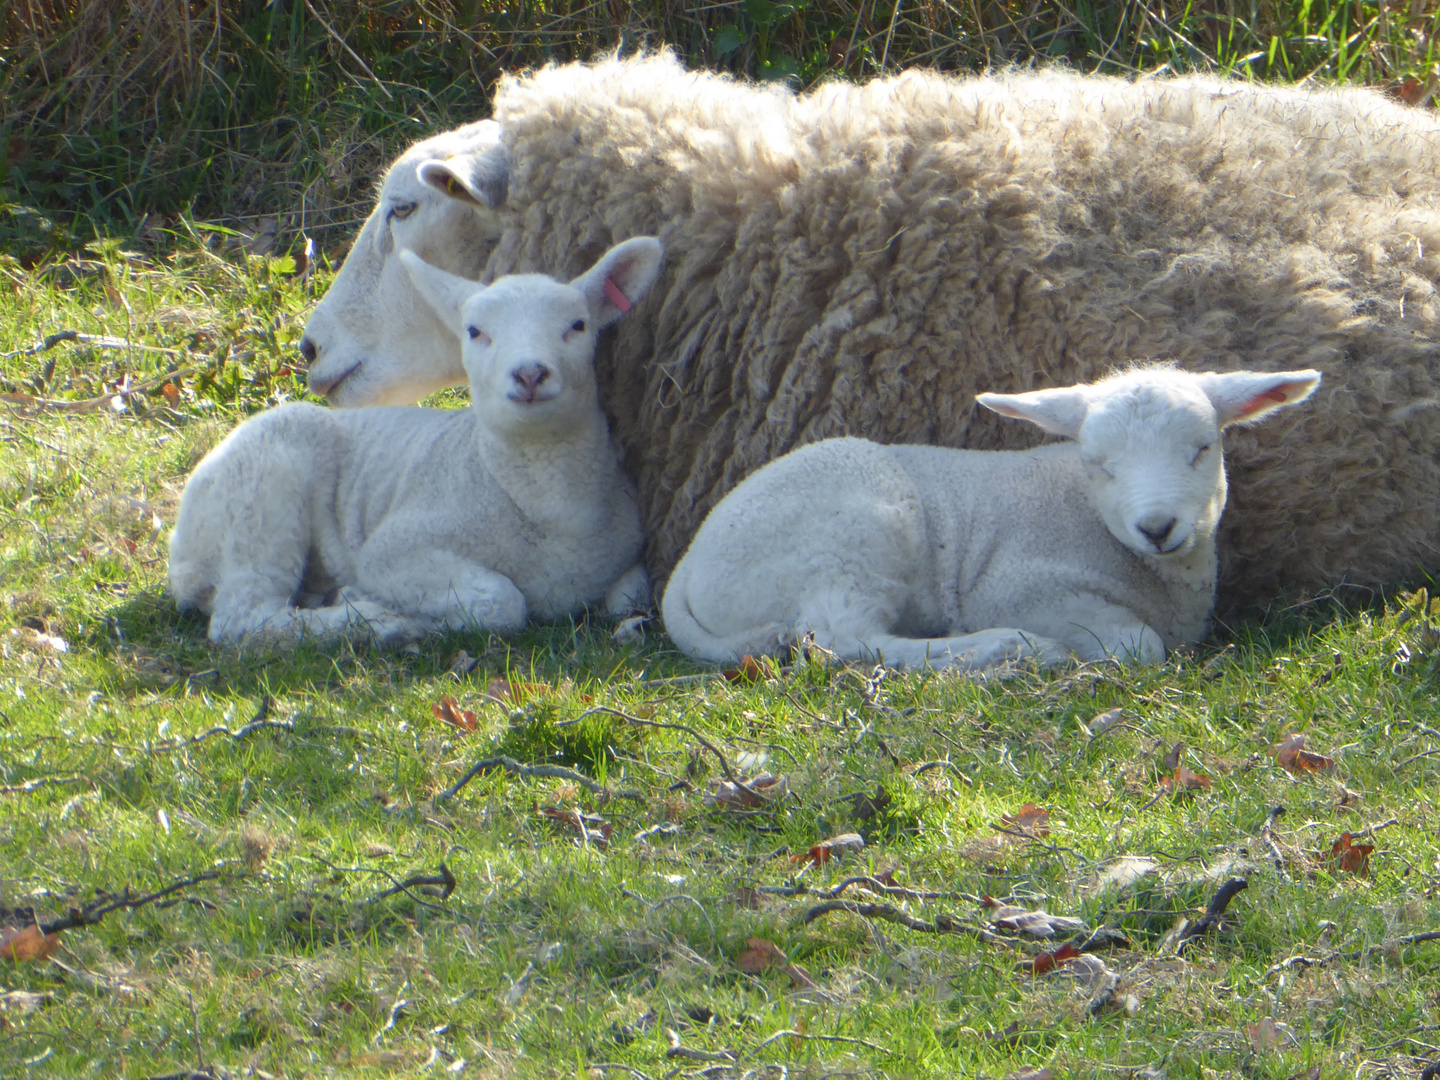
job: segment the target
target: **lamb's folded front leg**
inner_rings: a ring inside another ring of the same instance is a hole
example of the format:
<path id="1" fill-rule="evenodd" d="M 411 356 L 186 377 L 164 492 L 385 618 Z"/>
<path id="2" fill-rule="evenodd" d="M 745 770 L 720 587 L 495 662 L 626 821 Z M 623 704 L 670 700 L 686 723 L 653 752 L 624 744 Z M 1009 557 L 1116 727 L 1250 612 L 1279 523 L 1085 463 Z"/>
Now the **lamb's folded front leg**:
<path id="1" fill-rule="evenodd" d="M 652 596 L 649 577 L 643 564 L 637 564 L 620 577 L 607 590 L 605 596 L 605 607 L 607 614 L 619 618 L 646 611 L 652 606 Z"/>
<path id="2" fill-rule="evenodd" d="M 357 560 L 357 579 L 351 595 L 377 602 L 433 630 L 483 629 L 502 633 L 516 631 L 525 625 L 529 609 L 523 594 L 508 577 L 455 554 L 410 541 L 403 550 L 387 546 L 372 550 L 369 544 Z"/>

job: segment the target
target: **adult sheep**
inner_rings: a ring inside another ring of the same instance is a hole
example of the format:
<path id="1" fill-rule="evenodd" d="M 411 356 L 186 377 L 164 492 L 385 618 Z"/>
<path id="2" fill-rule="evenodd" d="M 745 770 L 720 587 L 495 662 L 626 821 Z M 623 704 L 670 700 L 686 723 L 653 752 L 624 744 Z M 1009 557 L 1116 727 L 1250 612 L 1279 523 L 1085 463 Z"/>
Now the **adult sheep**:
<path id="1" fill-rule="evenodd" d="M 306 330 L 312 387 L 343 406 L 404 399 L 462 378 L 457 347 L 408 289 L 393 249 L 408 246 L 457 274 L 574 273 L 621 236 L 653 233 L 666 243 L 667 267 L 640 311 L 600 351 L 601 396 L 639 484 L 651 575 L 661 584 L 710 507 L 754 469 L 798 445 L 833 435 L 987 449 L 1033 446 L 1035 437 L 973 405 L 975 392 L 1085 382 L 1132 358 L 1170 358 L 1189 370 L 1318 368 L 1326 377 L 1317 407 L 1236 435 L 1230 448 L 1232 502 L 1221 530 L 1220 610 L 1349 582 L 1377 586 L 1440 567 L 1436 522 L 1440 517 L 1440 119 L 1367 91 L 1263 87 L 1210 78 L 1124 80 L 1050 71 L 964 78 L 915 71 L 857 86 L 833 81 L 800 95 L 684 70 L 671 56 L 548 67 L 501 81 L 493 119 L 420 143 L 395 163 L 347 262 Z M 454 244 L 459 219 L 475 239 L 450 261 L 434 249 Z"/>

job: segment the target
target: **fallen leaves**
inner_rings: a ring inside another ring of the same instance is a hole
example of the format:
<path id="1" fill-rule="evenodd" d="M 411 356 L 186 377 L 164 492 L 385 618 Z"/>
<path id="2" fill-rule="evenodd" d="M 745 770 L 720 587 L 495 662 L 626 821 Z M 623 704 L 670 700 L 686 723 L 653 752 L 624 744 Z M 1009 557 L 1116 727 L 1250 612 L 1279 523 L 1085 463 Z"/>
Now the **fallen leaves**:
<path id="1" fill-rule="evenodd" d="M 1246 1032 L 1253 1050 L 1257 1055 L 1289 1045 L 1298 1045 L 1298 1040 L 1289 1025 L 1267 1016 L 1256 1023 L 1246 1026 Z"/>
<path id="2" fill-rule="evenodd" d="M 721 674 L 728 682 L 740 684 L 750 684 L 770 681 L 780 677 L 782 670 L 777 661 L 770 657 L 756 657 L 748 653 L 742 656 L 734 668 L 722 669 Z"/>
<path id="3" fill-rule="evenodd" d="M 823 865 L 833 858 L 839 858 L 848 852 L 864 850 L 865 840 L 858 833 L 842 833 L 810 847 L 807 852 L 793 857 L 795 862 L 808 862 L 817 866 Z"/>
<path id="4" fill-rule="evenodd" d="M 744 973 L 756 975 L 779 969 L 791 978 L 793 987 L 812 987 L 816 985 L 813 979 L 803 967 L 790 961 L 784 951 L 767 939 L 756 937 L 751 937 L 746 940 L 747 949 L 737 957 L 737 964 Z"/>
<path id="5" fill-rule="evenodd" d="M 576 842 L 603 849 L 607 848 L 612 827 L 610 823 L 597 815 L 586 814 L 576 809 L 567 809 L 551 806 L 539 807 L 539 812 L 548 818 L 557 829 L 574 833 Z"/>
<path id="6" fill-rule="evenodd" d="M 432 706 L 432 711 L 436 718 L 462 731 L 472 733 L 477 730 L 478 722 L 477 713 L 471 710 L 462 709 L 454 698 L 449 695 L 443 695 L 439 703 Z"/>
<path id="7" fill-rule="evenodd" d="M 1081 951 L 1073 945 L 1067 943 L 1057 950 L 1039 953 L 1030 960 L 1017 965 L 1017 970 L 1035 975 L 1043 974 L 1062 966 L 1082 955 Z"/>
<path id="8" fill-rule="evenodd" d="M 1167 770 L 1173 770 L 1170 775 L 1162 775 L 1159 784 L 1160 794 L 1175 793 L 1197 790 L 1208 790 L 1211 785 L 1210 778 L 1206 775 L 1195 772 L 1181 761 L 1185 746 L 1184 742 L 1179 742 L 1162 758 L 1162 767 Z"/>
<path id="9" fill-rule="evenodd" d="M 45 934 L 37 924 L 23 927 L 0 927 L 0 957 L 18 963 L 47 959 L 55 953 L 59 946 L 59 933 Z"/>
<path id="10" fill-rule="evenodd" d="M 789 788 L 785 777 L 765 773 L 750 780 L 740 776 L 736 781 L 727 780 L 720 782 L 714 792 L 703 797 L 705 804 L 733 811 L 747 811 L 769 806 Z"/>
<path id="11" fill-rule="evenodd" d="M 1305 749 L 1306 736 L 1300 733 L 1291 733 L 1272 749 L 1272 754 L 1279 765 L 1293 775 L 1314 772 L 1328 772 L 1334 770 L 1335 764 L 1333 759 Z"/>
<path id="12" fill-rule="evenodd" d="M 1368 877 L 1368 859 L 1375 849 L 1373 845 L 1353 843 L 1352 833 L 1344 832 L 1332 845 L 1329 851 L 1318 852 L 1315 857 L 1318 864 L 1333 871 L 1345 871 L 1361 877 Z"/>
<path id="13" fill-rule="evenodd" d="M 1050 811 L 1032 802 L 1027 802 L 1015 815 L 1002 815 L 1001 824 L 1008 830 L 1022 833 L 1028 836 L 1041 837 L 1049 835 L 1050 831 L 1049 819 Z"/>

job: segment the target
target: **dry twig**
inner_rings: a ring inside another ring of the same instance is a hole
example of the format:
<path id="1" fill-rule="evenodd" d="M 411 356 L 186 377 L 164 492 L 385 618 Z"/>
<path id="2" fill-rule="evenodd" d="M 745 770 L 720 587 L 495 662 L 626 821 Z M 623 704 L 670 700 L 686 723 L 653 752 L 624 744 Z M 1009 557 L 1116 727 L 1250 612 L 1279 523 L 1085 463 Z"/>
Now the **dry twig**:
<path id="1" fill-rule="evenodd" d="M 815 906 L 806 911 L 802 921 L 807 924 L 831 912 L 844 911 L 867 919 L 876 918 L 900 924 L 918 933 L 951 934 L 967 934 L 987 943 L 1011 948 L 1011 943 L 983 928 L 963 923 L 944 913 L 938 914 L 933 923 L 917 919 L 896 907 L 885 904 L 865 904 L 843 900 L 833 900 Z"/>

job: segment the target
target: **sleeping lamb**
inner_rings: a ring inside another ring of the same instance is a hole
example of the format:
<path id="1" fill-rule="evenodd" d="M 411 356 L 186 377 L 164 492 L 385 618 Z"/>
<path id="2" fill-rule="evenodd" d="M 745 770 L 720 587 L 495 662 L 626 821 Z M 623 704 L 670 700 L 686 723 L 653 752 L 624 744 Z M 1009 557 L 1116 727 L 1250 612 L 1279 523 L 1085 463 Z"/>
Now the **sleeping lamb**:
<path id="1" fill-rule="evenodd" d="M 295 402 L 246 421 L 201 462 L 186 487 L 170 548 L 170 584 L 179 606 L 208 612 L 210 640 L 233 643 L 249 635 L 292 639 L 303 635 L 370 634 L 383 641 L 403 641 L 440 629 L 516 630 L 532 615 L 558 618 L 600 599 L 615 614 L 648 604 L 648 579 L 639 563 L 642 540 L 635 490 L 622 473 L 597 396 L 593 362 L 597 334 L 643 296 L 657 277 L 663 248 L 655 239 L 641 237 L 619 244 L 568 286 L 538 273 L 505 277 L 487 288 L 433 267 L 409 250 L 401 258 L 416 290 L 462 341 L 462 358 L 470 383 L 472 405 L 459 412 L 397 407 L 338 412 Z M 331 593 L 326 606 L 307 607 L 306 598 Z"/>
<path id="2" fill-rule="evenodd" d="M 666 628 L 684 653 L 715 662 L 774 652 L 806 635 L 843 658 L 975 670 L 1023 656 L 1054 664 L 1073 653 L 1086 660 L 1117 657 L 1153 662 L 1202 636 L 1214 601 L 1217 564 L 1215 533 L 1227 494 L 1220 431 L 1307 398 L 1321 380 L 1318 372 L 1196 374 L 1155 365 L 1135 368 L 1093 384 L 1015 394 L 980 394 L 980 404 L 1073 441 L 1021 451 L 969 451 L 841 438 L 809 444 L 758 470 L 727 495 L 707 517 L 670 579 L 662 604 Z"/>

